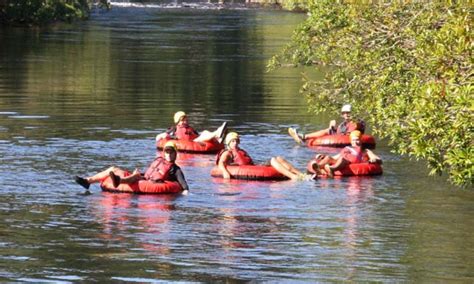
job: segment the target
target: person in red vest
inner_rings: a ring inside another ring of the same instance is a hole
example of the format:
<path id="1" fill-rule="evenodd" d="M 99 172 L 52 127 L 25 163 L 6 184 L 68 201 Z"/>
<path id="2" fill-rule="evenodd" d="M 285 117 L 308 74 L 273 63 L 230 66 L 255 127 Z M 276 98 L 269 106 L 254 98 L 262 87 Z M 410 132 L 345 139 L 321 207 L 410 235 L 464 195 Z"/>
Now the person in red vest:
<path id="1" fill-rule="evenodd" d="M 183 173 L 181 169 L 175 162 L 177 155 L 176 145 L 172 141 L 168 141 L 164 147 L 162 155 L 158 156 L 150 165 L 143 175 L 137 168 L 132 173 L 115 166 L 110 167 L 92 176 L 84 178 L 79 176 L 75 176 L 75 182 L 84 187 L 88 191 L 91 184 L 100 182 L 110 176 L 113 182 L 114 187 L 116 187 L 121 183 L 126 183 L 131 184 L 143 179 L 155 182 L 170 181 L 177 181 L 183 190 L 183 194 L 187 193 L 189 189 Z"/>
<path id="2" fill-rule="evenodd" d="M 341 115 L 344 120 L 336 129 L 336 120 L 331 120 L 328 128 L 324 129 L 314 132 L 306 134 L 302 133 L 298 133 L 295 128 L 288 128 L 288 133 L 297 143 L 302 144 L 309 139 L 313 139 L 327 135 L 338 134 L 349 135 L 353 131 L 358 130 L 363 133 L 365 130 L 365 123 L 362 121 L 355 122 L 351 117 L 351 104 L 347 104 L 342 107 L 341 111 Z"/>
<path id="3" fill-rule="evenodd" d="M 229 132 L 225 138 L 225 142 L 227 149 L 221 151 L 217 156 L 216 163 L 221 171 L 225 179 L 233 178 L 227 169 L 226 166 L 231 165 L 254 165 L 253 161 L 247 152 L 239 147 L 240 141 L 240 136 L 235 132 Z M 317 175 L 307 175 L 299 171 L 295 168 L 287 161 L 281 157 L 273 157 L 270 161 L 270 165 L 282 174 L 293 180 L 308 180 L 315 179 Z"/>
<path id="4" fill-rule="evenodd" d="M 334 171 L 336 171 L 345 167 L 349 164 L 356 163 L 382 163 L 381 158 L 375 154 L 370 150 L 363 147 L 361 143 L 360 138 L 362 134 L 360 131 L 356 130 L 350 133 L 351 142 L 351 146 L 347 146 L 340 151 L 337 155 L 333 156 L 329 156 L 318 154 L 315 158 L 313 162 L 312 166 L 315 172 L 319 172 L 324 171 L 327 175 L 331 177 L 334 175 Z"/>
<path id="5" fill-rule="evenodd" d="M 225 122 L 216 130 L 212 132 L 207 130 L 202 131 L 200 134 L 193 128 L 189 125 L 188 120 L 186 113 L 182 111 L 175 112 L 174 119 L 175 125 L 171 126 L 166 132 L 156 135 L 156 141 L 163 139 L 175 139 L 192 141 L 197 142 L 202 142 L 209 141 L 215 138 L 221 144 L 226 131 L 227 122 Z"/>
<path id="6" fill-rule="evenodd" d="M 229 172 L 226 168 L 227 165 L 252 165 L 254 164 L 252 159 L 247 152 L 239 147 L 240 141 L 240 136 L 235 132 L 231 132 L 226 135 L 225 140 L 225 144 L 228 148 L 223 150 L 217 155 L 216 163 L 223 174 L 223 178 L 228 179 L 232 178 Z"/>

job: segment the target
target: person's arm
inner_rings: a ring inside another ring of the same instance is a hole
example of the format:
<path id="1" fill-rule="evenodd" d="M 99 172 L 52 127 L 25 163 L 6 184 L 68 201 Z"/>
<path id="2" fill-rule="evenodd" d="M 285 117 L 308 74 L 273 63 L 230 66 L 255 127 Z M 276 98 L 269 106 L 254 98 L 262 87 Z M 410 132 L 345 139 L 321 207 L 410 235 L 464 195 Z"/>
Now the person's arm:
<path id="1" fill-rule="evenodd" d="M 224 179 L 229 179 L 232 177 L 226 168 L 227 161 L 229 160 L 231 153 L 230 155 L 230 151 L 225 151 L 221 156 L 219 160 L 218 167 L 221 171 Z"/>
<path id="2" fill-rule="evenodd" d="M 182 171 L 179 167 L 176 167 L 175 174 L 176 179 L 178 183 L 179 183 L 183 190 L 184 191 L 188 191 L 189 189 L 189 188 L 185 179 L 184 175 Z"/>
<path id="3" fill-rule="evenodd" d="M 335 135 L 337 131 L 337 127 L 336 120 L 331 120 L 329 126 L 327 130 L 328 134 L 333 135 L 334 133 Z"/>
<path id="4" fill-rule="evenodd" d="M 198 131 L 191 127 L 189 128 L 193 131 L 191 132 L 197 136 L 199 136 L 200 135 Z"/>
<path id="5" fill-rule="evenodd" d="M 381 158 L 372 152 L 371 150 L 367 149 L 366 152 L 369 158 L 369 163 L 375 163 L 382 164 L 382 162 Z"/>
<path id="6" fill-rule="evenodd" d="M 175 133 L 176 131 L 176 126 L 170 126 L 172 127 L 168 128 L 166 132 L 165 132 L 167 136 L 166 138 L 169 139 L 176 139 Z"/>
<path id="7" fill-rule="evenodd" d="M 333 158 L 331 159 L 338 160 L 343 154 L 342 150 L 341 152 L 331 157 Z"/>

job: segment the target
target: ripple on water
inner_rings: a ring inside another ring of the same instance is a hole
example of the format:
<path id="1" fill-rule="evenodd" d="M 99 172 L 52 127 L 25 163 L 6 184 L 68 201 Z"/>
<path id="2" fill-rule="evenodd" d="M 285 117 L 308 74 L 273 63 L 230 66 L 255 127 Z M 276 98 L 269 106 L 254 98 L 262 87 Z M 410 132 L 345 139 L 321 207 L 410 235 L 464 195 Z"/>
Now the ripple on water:
<path id="1" fill-rule="evenodd" d="M 7 117 L 10 117 L 8 118 L 21 119 L 46 119 L 51 117 L 47 115 L 12 115 Z"/>

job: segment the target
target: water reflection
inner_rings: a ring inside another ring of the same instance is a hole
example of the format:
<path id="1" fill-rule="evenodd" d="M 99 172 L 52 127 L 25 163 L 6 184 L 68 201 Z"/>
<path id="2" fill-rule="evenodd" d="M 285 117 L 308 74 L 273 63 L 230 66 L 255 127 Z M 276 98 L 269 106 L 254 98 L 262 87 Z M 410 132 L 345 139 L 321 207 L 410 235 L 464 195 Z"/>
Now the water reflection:
<path id="1" fill-rule="evenodd" d="M 132 197 L 127 194 L 104 193 L 98 201 L 94 209 L 96 218 L 103 226 L 102 234 L 99 237 L 110 241 L 127 243 L 132 242 L 140 245 L 147 253 L 163 255 L 169 254 L 169 249 L 162 240 L 166 240 L 170 230 L 169 225 L 170 216 L 175 209 L 175 205 L 171 202 L 177 198 L 175 195 L 152 196 L 142 195 Z M 126 240 L 123 236 L 128 236 Z"/>

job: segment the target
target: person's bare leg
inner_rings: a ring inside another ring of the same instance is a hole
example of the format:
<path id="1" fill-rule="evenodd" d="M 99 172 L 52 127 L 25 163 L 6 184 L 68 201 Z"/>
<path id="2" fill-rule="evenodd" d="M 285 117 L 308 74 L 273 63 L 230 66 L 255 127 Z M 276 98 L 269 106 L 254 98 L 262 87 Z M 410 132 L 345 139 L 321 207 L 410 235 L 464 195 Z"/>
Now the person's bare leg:
<path id="1" fill-rule="evenodd" d="M 201 132 L 201 133 L 198 137 L 193 140 L 195 142 L 204 142 L 209 141 L 215 138 L 216 138 L 216 134 L 217 130 L 213 132 L 207 131 L 209 130 L 205 130 Z"/>
<path id="2" fill-rule="evenodd" d="M 281 157 L 272 157 L 270 161 L 271 166 L 277 170 L 278 172 L 291 179 L 294 180 L 298 179 L 299 175 L 295 173 L 290 170 L 288 166 L 289 162 L 288 164 L 285 160 L 285 163 L 280 162 L 283 160 Z M 291 168 L 295 169 L 291 166 L 290 164 Z"/>
<path id="3" fill-rule="evenodd" d="M 113 185 L 115 188 L 119 186 L 119 184 L 124 183 L 128 184 L 136 182 L 142 178 L 141 174 L 137 171 L 139 170 L 135 170 L 132 174 L 125 177 L 122 173 L 121 176 L 119 172 L 110 171 L 109 174 L 110 178 L 112 179 Z"/>
<path id="4" fill-rule="evenodd" d="M 316 160 L 315 162 L 314 159 L 311 163 L 311 167 L 312 171 L 310 169 L 309 171 L 314 174 L 320 175 L 322 173 L 321 170 L 320 166 L 319 165 Z"/>
<path id="5" fill-rule="evenodd" d="M 209 141 L 213 139 L 220 140 L 222 139 L 225 132 L 227 128 L 227 122 L 224 122 L 221 126 L 214 131 L 213 132 L 206 130 L 202 131 L 200 135 L 192 141 L 197 142 L 204 142 Z"/>
<path id="6" fill-rule="evenodd" d="M 128 184 L 133 183 L 141 179 L 142 179 L 142 177 L 140 173 L 136 173 L 125 177 L 121 177 L 120 175 L 120 182 L 122 183 L 126 183 Z M 114 173 L 115 175 L 115 172 Z"/>
<path id="7" fill-rule="evenodd" d="M 322 157 L 316 160 L 315 163 L 313 163 L 312 167 L 314 171 L 318 174 L 325 174 L 330 176 L 333 173 L 327 168 L 337 162 L 336 161 L 333 157 L 332 157 L 328 155 L 321 155 Z"/>
<path id="8" fill-rule="evenodd" d="M 309 139 L 313 139 L 321 137 L 329 134 L 329 129 L 324 129 L 322 130 L 316 131 L 311 133 L 305 134 L 304 139 L 305 140 Z"/>
<path id="9" fill-rule="evenodd" d="M 291 172 L 298 175 L 298 174 L 302 174 L 302 173 L 286 160 L 283 158 L 279 156 L 275 157 L 275 159 L 282 165 Z"/>
<path id="10" fill-rule="evenodd" d="M 110 172 L 112 172 L 118 176 L 124 176 L 125 172 L 121 169 L 117 167 L 113 166 L 112 166 L 103 171 L 100 172 L 92 176 L 84 178 L 77 176 L 74 178 L 76 183 L 77 183 L 83 187 L 88 190 L 91 183 L 97 183 L 101 181 L 105 178 L 109 176 Z"/>
<path id="11" fill-rule="evenodd" d="M 334 172 L 343 168 L 350 164 L 349 161 L 345 160 L 343 157 L 339 157 L 333 165 L 326 164 L 324 168 L 327 173 L 328 176 L 332 177 L 334 176 Z"/>
<path id="12" fill-rule="evenodd" d="M 105 178 L 109 176 L 110 171 L 114 172 L 115 175 L 122 177 L 124 177 L 125 173 L 125 171 L 117 167 L 113 166 L 112 166 L 103 171 L 100 172 L 92 176 L 85 178 L 89 183 L 96 183 L 101 181 Z"/>

